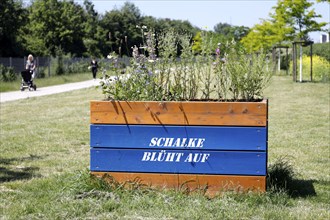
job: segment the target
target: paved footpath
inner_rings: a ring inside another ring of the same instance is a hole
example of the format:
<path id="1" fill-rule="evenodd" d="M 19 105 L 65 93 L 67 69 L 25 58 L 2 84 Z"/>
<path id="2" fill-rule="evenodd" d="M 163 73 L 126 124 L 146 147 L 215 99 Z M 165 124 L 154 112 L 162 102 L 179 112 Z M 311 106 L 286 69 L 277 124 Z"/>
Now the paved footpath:
<path id="1" fill-rule="evenodd" d="M 93 81 L 95 80 L 90 80 L 86 81 L 73 83 L 64 84 L 53 86 L 37 88 L 37 90 L 35 91 L 28 91 L 30 90 L 26 89 L 23 91 L 18 90 L 18 91 L 0 93 L 0 103 L 17 100 L 21 99 L 25 99 L 33 97 L 43 96 L 48 95 L 76 90 L 90 87 L 99 85 L 99 80 Z"/>

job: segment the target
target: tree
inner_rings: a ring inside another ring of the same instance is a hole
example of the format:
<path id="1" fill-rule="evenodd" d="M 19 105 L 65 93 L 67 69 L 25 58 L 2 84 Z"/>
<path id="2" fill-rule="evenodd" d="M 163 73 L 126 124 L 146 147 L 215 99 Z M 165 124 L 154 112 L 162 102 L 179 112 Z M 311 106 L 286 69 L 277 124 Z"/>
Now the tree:
<path id="1" fill-rule="evenodd" d="M 222 37 L 226 39 L 226 40 L 230 40 L 234 39 L 235 41 L 239 41 L 240 39 L 248 34 L 249 30 L 249 28 L 244 26 L 233 26 L 227 23 L 219 23 L 215 25 L 214 28 L 215 33 L 217 33 L 224 36 Z"/>
<path id="2" fill-rule="evenodd" d="M 84 2 L 85 10 L 85 15 L 86 21 L 84 25 L 84 31 L 85 35 L 83 39 L 84 45 L 86 49 L 87 50 L 85 55 L 87 56 L 91 56 L 98 57 L 102 56 L 102 49 L 101 51 L 102 45 L 106 45 L 106 31 L 100 27 L 100 19 L 98 13 L 95 11 L 93 3 L 89 0 L 85 0 Z"/>
<path id="3" fill-rule="evenodd" d="M 118 9 L 114 9 L 110 12 L 106 12 L 101 21 L 101 25 L 103 29 L 107 30 L 108 35 L 104 37 L 108 37 L 108 41 L 110 45 L 110 51 L 107 51 L 107 53 L 114 51 L 121 55 L 130 55 L 130 48 L 135 45 L 139 45 L 142 41 L 140 30 L 135 27 L 141 24 L 142 19 L 141 17 L 140 10 L 132 3 L 126 2 L 122 8 Z"/>
<path id="4" fill-rule="evenodd" d="M 19 29 L 26 24 L 27 16 L 27 11 L 23 8 L 22 1 L 16 0 L 1 0 L 0 3 L 0 46 L 1 44 L 0 51 L 0 56 L 15 56 L 20 54 L 22 50 L 19 37 Z"/>
<path id="5" fill-rule="evenodd" d="M 29 8 L 29 22 L 27 26 L 23 28 L 25 44 L 25 47 L 30 51 L 38 55 L 49 55 L 56 56 L 56 51 L 60 48 L 65 53 L 70 53 L 78 55 L 78 56 L 82 54 L 83 48 L 82 38 L 84 34 L 83 29 L 84 19 L 82 7 L 73 2 L 73 0 L 68 1 L 48 0 L 35 0 Z"/>
<path id="6" fill-rule="evenodd" d="M 85 34 L 84 29 L 84 25 L 85 21 L 84 12 L 83 8 L 72 0 L 68 1 L 63 1 L 60 5 L 60 11 L 61 15 L 59 24 L 58 28 L 60 41 L 59 47 L 63 48 L 64 53 L 70 53 L 76 56 L 81 56 L 85 50 L 83 42 L 83 37 Z"/>
<path id="7" fill-rule="evenodd" d="M 241 42 L 249 52 L 262 50 L 260 49 L 268 50 L 277 42 L 280 40 L 277 37 L 276 33 L 274 30 L 274 24 L 271 22 L 267 20 L 263 20 L 260 24 L 255 25 L 248 34 L 248 35 L 241 40 Z"/>
<path id="8" fill-rule="evenodd" d="M 315 19 L 321 17 L 321 15 L 315 13 L 314 9 L 308 10 L 315 3 L 305 0 L 279 0 L 277 5 L 274 9 L 281 9 L 286 11 L 282 15 L 282 19 L 295 30 L 295 37 L 301 40 L 308 40 L 309 38 L 308 33 L 315 31 L 321 31 L 322 27 L 326 25 L 326 22 L 322 22 L 318 23 Z"/>
<path id="9" fill-rule="evenodd" d="M 270 14 L 271 19 L 266 20 L 262 20 L 260 24 L 255 25 L 251 30 L 247 36 L 242 39 L 242 42 L 245 47 L 250 50 L 259 50 L 260 48 L 269 49 L 273 47 L 274 45 L 283 43 L 290 42 L 295 39 L 304 40 L 308 40 L 308 33 L 315 31 L 320 31 L 326 24 L 325 22 L 317 23 L 314 19 L 321 16 L 315 13 L 314 9 L 308 10 L 314 4 L 306 0 L 278 0 L 277 6 L 273 7 L 274 12 Z"/>
<path id="10" fill-rule="evenodd" d="M 227 36 L 231 35 L 232 33 L 232 26 L 230 24 L 226 23 L 219 23 L 214 26 L 214 31 L 219 34 L 221 34 Z"/>

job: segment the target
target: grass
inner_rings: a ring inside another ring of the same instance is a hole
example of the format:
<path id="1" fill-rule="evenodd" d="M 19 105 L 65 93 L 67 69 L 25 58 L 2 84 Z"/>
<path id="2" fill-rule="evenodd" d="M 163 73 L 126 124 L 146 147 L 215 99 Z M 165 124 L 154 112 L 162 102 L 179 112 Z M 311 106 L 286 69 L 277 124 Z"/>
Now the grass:
<path id="1" fill-rule="evenodd" d="M 89 100 L 104 98 L 100 90 L 93 88 L 11 102 L 1 103 L 0 114 L 0 193 L 0 219 L 201 219 L 330 219 L 329 146 L 329 105 L 330 101 L 329 84 L 313 83 L 293 83 L 288 76 L 275 76 L 265 95 L 269 100 L 269 171 L 271 177 L 276 179 L 265 194 L 251 193 L 241 194 L 227 191 L 217 198 L 209 199 L 197 193 L 188 195 L 183 191 L 145 189 L 133 186 L 134 190 L 124 189 L 119 184 L 107 185 L 99 180 L 90 177 L 88 172 L 89 162 Z M 279 185 L 275 184 L 286 180 L 287 184 Z"/>
<path id="2" fill-rule="evenodd" d="M 34 79 L 34 83 L 36 84 L 38 88 L 48 86 L 63 84 L 68 83 L 78 82 L 92 79 L 92 74 L 88 72 L 89 73 L 72 74 L 68 74 L 43 78 L 38 78 Z M 21 81 L 21 77 L 17 77 L 19 78 L 14 81 L 10 82 L 0 82 L 0 92 L 18 91 L 20 89 Z"/>

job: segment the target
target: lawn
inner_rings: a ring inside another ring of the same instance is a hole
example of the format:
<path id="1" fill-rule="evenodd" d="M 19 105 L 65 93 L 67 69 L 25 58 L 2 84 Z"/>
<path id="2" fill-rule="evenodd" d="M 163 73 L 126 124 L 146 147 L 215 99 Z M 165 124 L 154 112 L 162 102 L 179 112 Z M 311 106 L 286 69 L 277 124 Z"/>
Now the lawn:
<path id="1" fill-rule="evenodd" d="M 275 76 L 264 94 L 269 100 L 269 166 L 283 162 L 293 169 L 294 175 L 286 190 L 269 189 L 265 194 L 226 192 L 212 199 L 204 197 L 201 192 L 188 194 L 183 190 L 158 190 L 142 188 L 136 183 L 132 183 L 130 189 L 124 188 L 118 184 L 107 185 L 90 177 L 88 172 L 89 162 L 89 100 L 104 98 L 100 90 L 93 88 L 11 102 L 1 103 L 0 114 L 0 193 L 0 219 L 199 219 L 330 219 L 330 181 L 329 177 L 330 153 L 329 149 L 330 131 L 329 109 L 330 103 L 330 84 L 314 83 L 293 83 L 290 76 Z"/>

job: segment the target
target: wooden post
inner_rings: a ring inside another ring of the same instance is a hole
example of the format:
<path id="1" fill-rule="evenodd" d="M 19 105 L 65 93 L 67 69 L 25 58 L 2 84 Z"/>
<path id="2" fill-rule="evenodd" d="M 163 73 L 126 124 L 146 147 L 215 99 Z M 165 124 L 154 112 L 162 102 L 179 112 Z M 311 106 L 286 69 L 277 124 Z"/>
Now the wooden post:
<path id="1" fill-rule="evenodd" d="M 301 82 L 303 81 L 302 72 L 302 43 L 300 43 L 299 46 L 299 61 L 300 59 L 299 66 L 299 81 Z"/>
<path id="2" fill-rule="evenodd" d="M 293 41 L 292 54 L 293 65 L 292 69 L 293 73 L 292 71 L 293 78 L 293 81 L 296 82 L 296 43 L 294 42 Z"/>
<path id="3" fill-rule="evenodd" d="M 276 47 L 273 47 L 272 52 L 272 60 L 274 64 L 273 68 L 273 72 L 275 75 L 276 71 Z"/>
<path id="4" fill-rule="evenodd" d="M 313 76 L 312 78 L 313 72 L 313 62 L 312 55 L 313 57 L 312 47 L 312 43 L 310 46 L 310 55 L 311 63 L 310 67 L 311 65 L 310 69 L 311 67 L 310 72 L 311 70 L 310 75 L 310 79 L 312 83 L 313 80 Z"/>
<path id="5" fill-rule="evenodd" d="M 281 47 L 279 47 L 278 61 L 278 71 L 280 74 L 281 60 Z"/>
<path id="6" fill-rule="evenodd" d="M 48 57 L 48 76 L 49 78 L 51 74 L 50 71 L 50 64 L 51 60 L 50 62 L 50 57 Z"/>
<path id="7" fill-rule="evenodd" d="M 288 46 L 286 49 L 286 75 L 288 75 L 289 64 L 288 61 L 289 63 L 288 50 Z"/>

